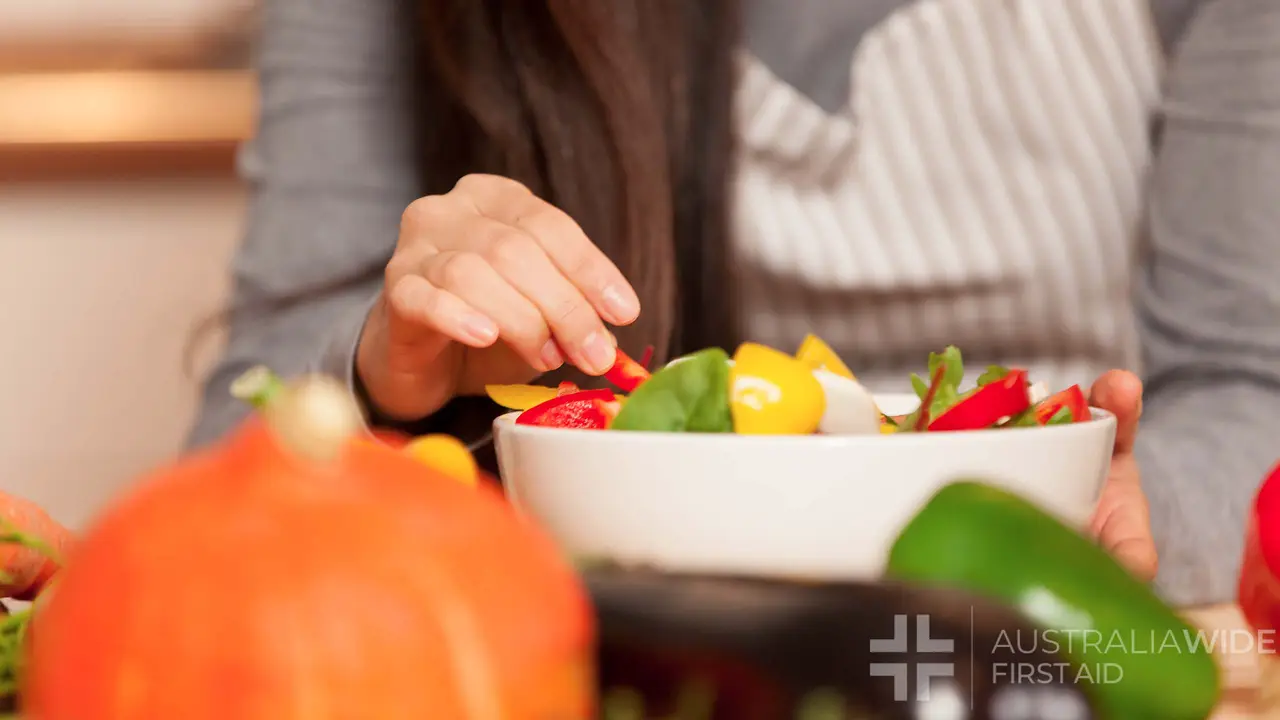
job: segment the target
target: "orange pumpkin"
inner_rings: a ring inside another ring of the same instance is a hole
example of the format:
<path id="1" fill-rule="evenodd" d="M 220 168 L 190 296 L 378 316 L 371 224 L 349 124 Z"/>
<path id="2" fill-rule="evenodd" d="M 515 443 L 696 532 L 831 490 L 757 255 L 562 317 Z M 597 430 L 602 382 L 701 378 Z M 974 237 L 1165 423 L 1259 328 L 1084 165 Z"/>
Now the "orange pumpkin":
<path id="1" fill-rule="evenodd" d="M 360 422 L 343 389 L 313 378 L 274 402 L 265 419 L 251 420 L 221 446 L 183 460 L 142 483 L 81 538 L 32 622 L 28 665 L 23 680 L 23 712 L 41 720 L 294 720 L 359 718 L 363 720 L 588 718 L 594 714 L 593 625 L 590 603 L 576 575 L 551 542 L 488 487 L 467 487 L 390 448 L 351 439 Z"/>

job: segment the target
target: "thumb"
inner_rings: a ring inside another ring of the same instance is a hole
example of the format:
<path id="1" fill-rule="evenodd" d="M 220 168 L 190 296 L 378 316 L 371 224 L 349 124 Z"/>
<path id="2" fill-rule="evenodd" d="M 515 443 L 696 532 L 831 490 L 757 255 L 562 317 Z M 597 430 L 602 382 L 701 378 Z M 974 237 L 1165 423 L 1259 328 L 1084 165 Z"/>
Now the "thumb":
<path id="1" fill-rule="evenodd" d="M 1130 372 L 1122 370 L 1112 370 L 1103 374 L 1093 385 L 1090 391 L 1089 400 L 1091 405 L 1112 413 L 1117 419 L 1117 431 L 1115 449 L 1116 454 L 1131 452 L 1136 438 L 1139 421 L 1142 411 L 1142 400 L 1143 386 L 1138 377 Z"/>
<path id="2" fill-rule="evenodd" d="M 355 365 L 356 375 L 369 401 L 378 414 L 393 420 L 411 422 L 431 414 L 447 403 L 454 394 L 463 348 L 444 334 L 424 324 L 407 319 L 393 311 L 385 295 L 377 301 L 367 317 L 357 345 Z"/>

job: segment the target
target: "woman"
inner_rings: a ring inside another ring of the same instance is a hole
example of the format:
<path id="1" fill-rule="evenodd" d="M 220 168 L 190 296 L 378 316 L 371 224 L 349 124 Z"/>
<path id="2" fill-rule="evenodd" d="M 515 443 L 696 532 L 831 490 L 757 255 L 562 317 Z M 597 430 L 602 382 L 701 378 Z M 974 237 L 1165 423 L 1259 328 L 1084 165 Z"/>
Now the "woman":
<path id="1" fill-rule="evenodd" d="M 1054 385 L 1092 383 L 1093 401 L 1121 416 L 1113 466 L 1095 526 L 1105 544 L 1144 577 L 1156 572 L 1153 532 L 1162 552 L 1161 589 L 1176 602 L 1221 601 L 1232 595 L 1245 505 L 1276 451 L 1265 449 L 1280 432 L 1280 297 L 1271 287 L 1280 270 L 1280 12 L 1271 0 L 701 0 L 545 0 L 541 3 L 462 0 L 276 0 L 267 4 L 261 61 L 262 117 L 243 164 L 255 190 L 248 236 L 235 265 L 237 309 L 226 356 L 209 381 L 193 444 L 217 438 L 245 412 L 227 396 L 228 382 L 253 363 L 292 373 L 314 367 L 347 376 L 378 424 L 418 431 L 483 432 L 492 410 L 473 398 L 485 383 L 526 381 L 564 365 L 596 376 L 614 357 L 610 329 L 624 348 L 656 344 L 659 357 L 746 337 L 786 348 L 811 331 L 825 337 L 875 389 L 899 389 L 929 350 L 956 343 L 977 368 L 991 361 L 1022 366 Z M 1153 501 L 1149 521 L 1138 470 Z"/>

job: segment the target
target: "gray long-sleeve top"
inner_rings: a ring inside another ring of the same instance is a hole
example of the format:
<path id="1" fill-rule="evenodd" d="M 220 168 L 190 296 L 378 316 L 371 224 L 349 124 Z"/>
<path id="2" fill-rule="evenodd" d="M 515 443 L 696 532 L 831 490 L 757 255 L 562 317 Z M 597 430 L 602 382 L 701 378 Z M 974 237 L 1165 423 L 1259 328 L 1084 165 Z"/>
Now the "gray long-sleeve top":
<path id="1" fill-rule="evenodd" d="M 1113 259 L 1098 272 L 1125 277 L 1125 285 L 1103 285 L 1107 302 L 1092 309 L 1114 329 L 1109 336 L 1073 328 L 1069 303 L 1057 323 L 1011 323 L 1003 337 L 953 319 L 940 330 L 970 356 L 1041 363 L 1055 379 L 1076 381 L 1077 373 L 1128 363 L 1140 368 L 1146 383 L 1145 412 L 1137 448 L 1161 557 L 1160 587 L 1171 600 L 1185 604 L 1227 600 L 1233 594 L 1246 508 L 1265 471 L 1280 457 L 1280 7 L 1273 0 L 1150 0 L 1148 21 L 1167 61 L 1159 100 L 1148 118 L 1158 130 L 1141 141 L 1155 149 L 1151 166 L 1141 165 L 1142 196 L 1127 220 L 1136 242 L 1129 250 L 1111 247 L 1123 241 L 1099 232 L 1097 256 Z M 226 391 L 231 380 L 253 364 L 266 363 L 286 375 L 317 367 L 350 377 L 354 343 L 394 245 L 403 208 L 418 195 L 417 171 L 407 150 L 410 132 L 402 30 L 392 0 L 268 0 L 259 60 L 262 107 L 257 137 L 243 152 L 243 171 L 254 188 L 248 233 L 234 264 L 235 306 L 265 307 L 273 301 L 358 276 L 368 279 L 343 289 L 313 294 L 305 302 L 237 315 L 224 358 L 209 379 L 193 446 L 219 437 L 247 412 Z M 829 136 L 856 124 L 833 116 L 903 48 L 905 28 L 922 28 L 924 54 L 947 16 L 992 21 L 993 7 L 1033 13 L 1052 4 L 991 3 L 989 0 L 749 0 L 747 49 L 771 96 L 793 104 L 797 118 L 832 116 Z M 837 348 L 872 367 L 871 377 L 904 377 L 938 338 L 928 336 L 928 309 L 920 309 L 918 338 L 924 347 L 905 347 L 891 335 L 849 332 Z M 755 327 L 769 341 L 810 331 L 785 310 L 782 296 L 757 291 L 752 297 L 777 299 Z M 742 174 L 748 179 L 770 173 L 766 160 L 780 149 L 761 147 L 763 139 L 748 136 Z M 850 321 L 881 328 L 901 321 L 901 307 L 881 302 Z M 1074 0 L 1061 6 L 1110 22 L 1106 8 L 1134 4 L 1128 0 Z M 837 233 L 823 241 L 843 245 L 860 268 L 875 241 Z M 752 229 L 743 247 L 756 251 L 789 242 Z M 781 178 L 811 194 L 849 192 L 844 185 L 824 189 L 805 178 Z M 873 117 L 861 118 L 866 147 L 859 152 L 874 154 Z M 1017 296 L 1001 302 L 1045 308 L 1057 299 L 1022 303 Z M 747 217 L 743 226 L 764 227 L 768 216 Z M 836 314 L 856 314 L 823 295 Z M 1118 20 L 1111 40 L 1128 43 Z M 1038 29 L 1024 18 L 1006 28 Z"/>

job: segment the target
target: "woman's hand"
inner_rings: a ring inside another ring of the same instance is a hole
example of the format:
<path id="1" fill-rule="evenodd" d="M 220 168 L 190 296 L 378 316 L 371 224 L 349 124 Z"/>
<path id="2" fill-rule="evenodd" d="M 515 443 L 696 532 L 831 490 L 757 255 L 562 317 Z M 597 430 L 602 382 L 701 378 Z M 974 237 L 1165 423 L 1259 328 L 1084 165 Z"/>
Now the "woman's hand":
<path id="1" fill-rule="evenodd" d="M 1090 404 L 1115 414 L 1117 418 L 1117 434 L 1110 469 L 1091 528 L 1106 549 L 1144 581 L 1153 580 L 1156 575 L 1158 560 L 1151 529 L 1148 503 L 1141 486 L 1139 470 L 1133 452 L 1142 406 L 1142 383 L 1130 372 L 1112 370 L 1101 376 L 1090 389 Z"/>
<path id="2" fill-rule="evenodd" d="M 498 176 L 472 175 L 463 178 L 449 194 L 419 198 L 404 211 L 397 248 L 386 269 L 383 293 L 367 322 L 357 350 L 357 372 L 377 410 L 397 420 L 415 420 L 433 413 L 456 395 L 479 393 L 485 384 L 526 382 L 567 362 L 592 375 L 600 375 L 614 363 L 616 348 L 605 323 L 624 325 L 633 322 L 641 311 L 636 294 L 619 270 L 588 238 L 567 214 L 538 198 L 518 182 Z"/>

